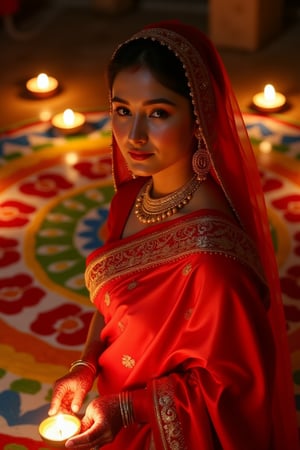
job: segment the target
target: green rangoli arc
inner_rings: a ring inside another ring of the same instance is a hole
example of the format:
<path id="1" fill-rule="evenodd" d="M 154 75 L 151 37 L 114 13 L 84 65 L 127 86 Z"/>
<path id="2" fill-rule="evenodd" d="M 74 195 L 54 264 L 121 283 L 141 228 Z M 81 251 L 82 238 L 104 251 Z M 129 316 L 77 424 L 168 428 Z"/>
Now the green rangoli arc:
<path id="1" fill-rule="evenodd" d="M 95 248 L 102 245 L 105 234 L 105 226 L 110 202 L 113 195 L 113 188 L 110 180 L 99 183 L 93 183 L 76 190 L 70 190 L 67 194 L 58 196 L 50 202 L 36 214 L 26 233 L 26 257 L 28 265 L 32 267 L 36 276 L 54 290 L 85 304 L 88 294 L 84 282 L 85 260 L 87 255 Z"/>

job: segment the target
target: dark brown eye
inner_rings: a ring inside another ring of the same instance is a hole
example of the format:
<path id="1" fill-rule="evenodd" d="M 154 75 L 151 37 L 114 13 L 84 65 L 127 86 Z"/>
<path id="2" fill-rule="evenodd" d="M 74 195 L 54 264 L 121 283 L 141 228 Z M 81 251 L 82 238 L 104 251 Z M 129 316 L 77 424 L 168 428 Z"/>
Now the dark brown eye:
<path id="1" fill-rule="evenodd" d="M 155 109 L 151 114 L 150 116 L 156 118 L 163 119 L 169 117 L 169 113 L 166 110 L 162 109 Z"/>
<path id="2" fill-rule="evenodd" d="M 122 116 L 126 116 L 130 115 L 130 112 L 128 108 L 121 106 L 120 106 L 115 109 L 115 110 L 118 115 L 124 117 Z"/>

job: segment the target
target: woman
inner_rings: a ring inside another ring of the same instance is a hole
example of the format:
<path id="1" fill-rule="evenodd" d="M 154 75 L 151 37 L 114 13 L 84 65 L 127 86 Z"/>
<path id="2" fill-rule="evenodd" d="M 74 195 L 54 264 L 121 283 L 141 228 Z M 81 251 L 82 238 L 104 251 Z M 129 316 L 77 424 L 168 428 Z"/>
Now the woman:
<path id="1" fill-rule="evenodd" d="M 61 409 L 77 413 L 96 376 L 100 395 L 89 404 L 83 417 L 81 434 L 69 440 L 65 447 L 84 449 L 97 448 L 138 450 L 151 449 L 297 450 L 297 442 L 291 378 L 277 272 L 264 201 L 255 159 L 229 82 L 219 57 L 209 40 L 198 30 L 178 22 L 169 21 L 148 26 L 117 48 L 108 68 L 113 136 L 113 170 L 116 193 L 111 205 L 109 220 L 109 237 L 106 245 L 92 253 L 87 261 L 86 282 L 96 309 L 82 358 L 71 365 L 70 373 L 56 382 L 49 414 L 55 414 Z"/>

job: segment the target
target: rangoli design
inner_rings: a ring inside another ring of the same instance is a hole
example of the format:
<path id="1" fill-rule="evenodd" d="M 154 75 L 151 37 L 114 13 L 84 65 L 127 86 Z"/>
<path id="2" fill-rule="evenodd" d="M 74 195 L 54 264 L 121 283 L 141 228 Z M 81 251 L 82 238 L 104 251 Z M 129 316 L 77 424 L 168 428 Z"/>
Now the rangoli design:
<path id="1" fill-rule="evenodd" d="M 85 258 L 93 250 L 102 245 L 107 235 L 106 223 L 110 202 L 114 192 L 111 174 L 110 139 L 110 122 L 107 112 L 86 113 L 87 127 L 81 134 L 64 136 L 55 131 L 49 122 L 39 122 L 17 127 L 0 135 L 0 367 L 0 447 L 6 450 L 46 450 L 38 435 L 38 425 L 47 415 L 53 381 L 67 371 L 71 361 L 77 359 L 84 341 L 93 310 L 84 283 Z M 245 114 L 245 121 L 257 156 L 269 214 L 271 230 L 278 260 L 292 363 L 298 419 L 300 425 L 300 168 L 300 127 L 267 117 Z"/>

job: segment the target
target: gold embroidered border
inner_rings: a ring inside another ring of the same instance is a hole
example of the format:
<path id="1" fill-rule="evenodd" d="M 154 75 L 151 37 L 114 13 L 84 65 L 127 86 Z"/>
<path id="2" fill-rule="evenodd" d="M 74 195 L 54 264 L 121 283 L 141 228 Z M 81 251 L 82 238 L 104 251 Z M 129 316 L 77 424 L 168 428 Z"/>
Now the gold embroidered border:
<path id="1" fill-rule="evenodd" d="M 164 450 L 187 450 L 184 437 L 182 426 L 176 412 L 176 407 L 174 399 L 174 391 L 173 387 L 167 378 L 155 380 L 153 383 L 154 387 L 153 396 L 154 405 L 162 442 Z"/>
<path id="2" fill-rule="evenodd" d="M 262 278 L 262 271 L 259 265 L 258 257 L 250 240 L 240 228 L 222 218 L 206 216 L 190 218 L 181 221 L 175 226 L 166 227 L 163 231 L 159 231 L 144 235 L 132 241 L 119 246 L 107 252 L 100 253 L 88 266 L 85 273 L 86 285 L 93 301 L 101 287 L 107 282 L 122 275 L 137 273 L 147 268 L 157 267 L 163 264 L 174 261 L 191 254 L 200 253 L 219 254 L 239 260 L 244 264 L 250 267 L 258 276 Z"/>

